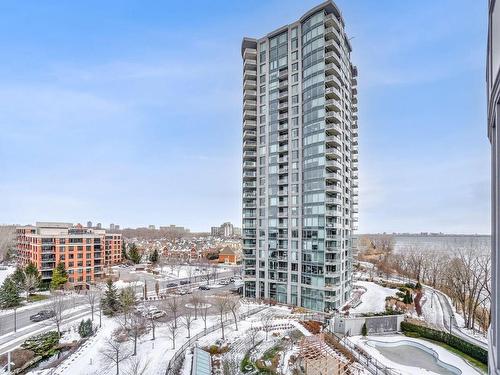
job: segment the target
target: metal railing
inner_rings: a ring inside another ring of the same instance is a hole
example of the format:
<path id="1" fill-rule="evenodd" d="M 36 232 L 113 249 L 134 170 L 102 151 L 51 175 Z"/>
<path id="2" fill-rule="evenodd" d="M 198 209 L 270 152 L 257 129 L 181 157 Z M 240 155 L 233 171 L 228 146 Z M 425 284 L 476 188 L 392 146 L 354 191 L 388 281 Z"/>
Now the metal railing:
<path id="1" fill-rule="evenodd" d="M 209 334 L 221 329 L 222 324 L 220 322 L 200 332 L 191 338 L 179 348 L 169 362 L 166 371 L 165 375 L 171 375 L 180 373 L 180 369 L 182 365 L 185 355 L 186 350 L 195 344 L 197 340 Z M 269 306 L 261 306 L 240 315 L 240 320 L 248 317 L 249 316 L 269 308 Z M 228 324 L 234 323 L 234 319 L 229 319 L 224 322 L 225 325 L 230 325 Z"/>

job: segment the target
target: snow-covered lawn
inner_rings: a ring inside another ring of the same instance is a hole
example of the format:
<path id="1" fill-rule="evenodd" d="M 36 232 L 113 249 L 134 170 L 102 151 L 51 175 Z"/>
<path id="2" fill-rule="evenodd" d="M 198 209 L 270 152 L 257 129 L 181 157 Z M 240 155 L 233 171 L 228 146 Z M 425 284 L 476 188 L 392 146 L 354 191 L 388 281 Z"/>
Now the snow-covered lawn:
<path id="1" fill-rule="evenodd" d="M 367 313 L 374 313 L 381 312 L 385 311 L 385 298 L 389 296 L 394 296 L 397 290 L 383 287 L 373 282 L 365 281 L 356 281 L 355 285 L 360 286 L 366 288 L 366 292 L 362 294 L 360 298 L 361 302 L 357 307 L 349 309 L 350 313 L 358 314 Z"/>
<path id="2" fill-rule="evenodd" d="M 441 361 L 456 367 L 462 371 L 462 375 L 477 375 L 482 374 L 460 357 L 435 344 L 429 342 L 425 340 L 407 337 L 402 335 L 390 335 L 386 336 L 357 336 L 349 337 L 350 341 L 358 345 L 374 358 L 388 367 L 400 372 L 403 375 L 426 374 L 433 374 L 437 373 L 424 368 L 401 364 L 406 360 L 401 358 L 398 362 L 389 359 L 376 348 L 366 343 L 370 340 L 387 343 L 394 343 L 400 341 L 413 342 L 424 346 L 434 351 L 438 356 Z M 423 367 L 429 366 L 436 363 L 431 359 L 429 353 L 429 359 L 425 361 Z M 425 359 L 426 352 L 422 351 Z"/>

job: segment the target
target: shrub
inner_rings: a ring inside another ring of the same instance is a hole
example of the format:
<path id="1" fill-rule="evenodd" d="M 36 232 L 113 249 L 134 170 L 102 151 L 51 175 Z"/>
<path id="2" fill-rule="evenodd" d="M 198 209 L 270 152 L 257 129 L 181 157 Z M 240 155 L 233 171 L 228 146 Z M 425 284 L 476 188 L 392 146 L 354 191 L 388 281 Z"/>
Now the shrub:
<path id="1" fill-rule="evenodd" d="M 410 333 L 417 334 L 422 337 L 437 341 L 442 342 L 456 349 L 485 364 L 488 364 L 488 355 L 487 350 L 484 349 L 446 332 L 437 330 L 407 322 L 401 322 L 401 330 L 406 334 Z"/>
<path id="2" fill-rule="evenodd" d="M 396 296 L 401 299 L 404 300 L 406 293 L 401 291 L 397 291 L 399 292 L 396 292 Z"/>
<path id="3" fill-rule="evenodd" d="M 367 327 L 365 322 L 362 327 L 361 334 L 364 336 L 368 335 L 367 334 Z"/>
<path id="4" fill-rule="evenodd" d="M 59 336 L 58 332 L 54 331 L 50 331 L 45 333 L 34 336 L 26 340 L 21 346 L 24 350 L 25 349 L 33 351 L 36 355 L 45 356 L 49 356 L 55 354 L 59 341 Z"/>
<path id="5" fill-rule="evenodd" d="M 406 283 L 403 285 L 407 288 L 411 289 L 415 289 L 415 284 L 411 283 Z"/>
<path id="6" fill-rule="evenodd" d="M 78 332 L 82 338 L 89 337 L 93 332 L 93 330 L 92 321 L 89 319 L 85 320 L 82 320 L 79 325 L 78 330 Z"/>

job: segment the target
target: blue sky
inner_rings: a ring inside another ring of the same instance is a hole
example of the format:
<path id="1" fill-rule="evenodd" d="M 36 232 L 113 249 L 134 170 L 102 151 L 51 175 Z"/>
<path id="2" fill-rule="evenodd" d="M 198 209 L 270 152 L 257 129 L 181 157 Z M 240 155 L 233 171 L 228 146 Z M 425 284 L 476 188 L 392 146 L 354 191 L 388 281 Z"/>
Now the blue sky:
<path id="1" fill-rule="evenodd" d="M 116 223 L 126 226 L 177 224 L 201 231 L 228 220 L 241 224 L 241 69 L 240 45 L 242 36 L 258 37 L 296 19 L 320 1 L 297 0 L 247 1 L 84 1 L 0 2 L 0 223 L 31 223 L 37 220 Z M 359 67 L 360 232 L 397 231 L 439 231 L 457 233 L 489 233 L 489 145 L 486 136 L 484 71 L 487 1 L 443 0 L 408 1 L 392 0 L 338 0 L 354 49 L 352 59 Z"/>

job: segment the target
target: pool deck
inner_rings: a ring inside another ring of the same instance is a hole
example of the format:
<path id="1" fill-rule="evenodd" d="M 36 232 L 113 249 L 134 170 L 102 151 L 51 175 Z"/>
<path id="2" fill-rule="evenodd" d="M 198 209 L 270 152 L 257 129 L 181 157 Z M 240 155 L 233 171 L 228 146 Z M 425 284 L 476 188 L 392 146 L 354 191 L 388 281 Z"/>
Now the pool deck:
<path id="1" fill-rule="evenodd" d="M 431 349 L 438 354 L 440 360 L 461 370 L 462 375 L 480 375 L 481 373 L 461 358 L 441 347 L 425 340 L 407 337 L 400 334 L 395 335 L 373 336 L 357 336 L 349 337 L 350 341 L 360 346 L 370 355 L 387 366 L 399 372 L 404 375 L 425 374 L 440 374 L 440 372 L 434 372 L 424 368 L 416 366 L 403 365 L 403 364 L 396 362 L 385 356 L 376 348 L 367 344 L 368 341 L 374 341 L 386 343 L 394 343 L 399 341 L 414 342 Z M 404 362 L 406 357 L 402 355 L 399 362 Z M 419 362 L 419 358 L 414 358 L 415 362 Z M 436 367 L 428 366 L 432 368 Z"/>

